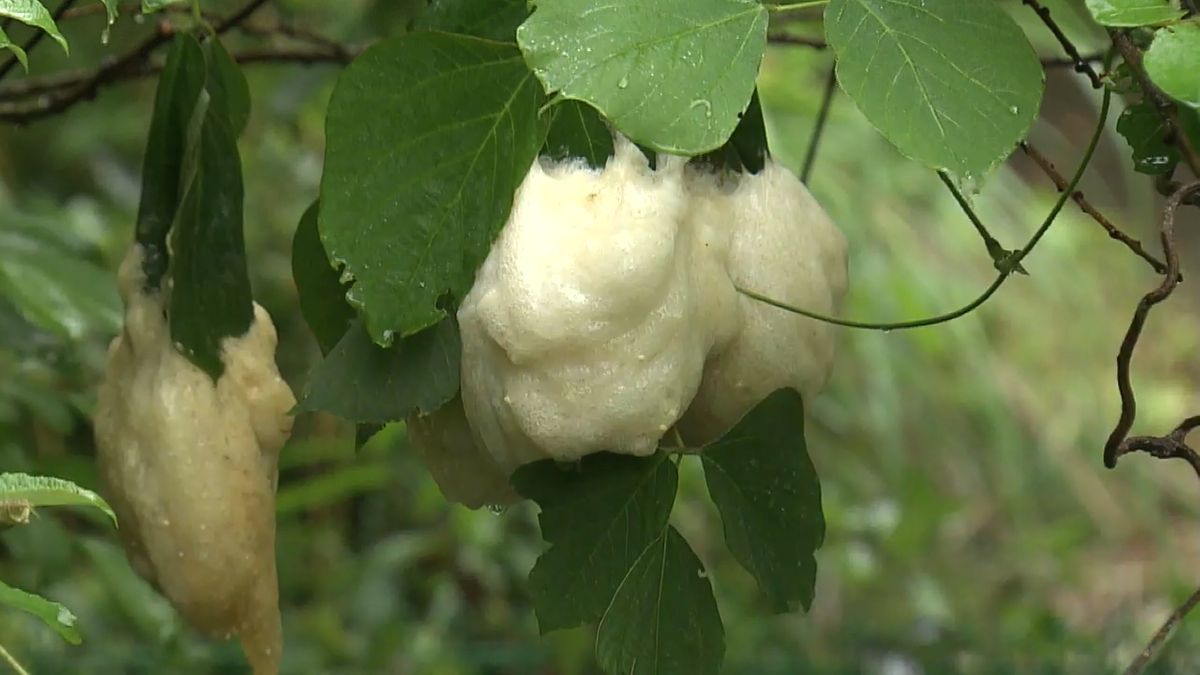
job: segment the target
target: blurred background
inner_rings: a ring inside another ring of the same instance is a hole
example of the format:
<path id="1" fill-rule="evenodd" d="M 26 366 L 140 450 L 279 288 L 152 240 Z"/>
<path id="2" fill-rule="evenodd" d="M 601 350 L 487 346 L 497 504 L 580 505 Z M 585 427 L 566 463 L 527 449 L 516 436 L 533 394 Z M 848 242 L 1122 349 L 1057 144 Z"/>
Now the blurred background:
<path id="1" fill-rule="evenodd" d="M 820 553 L 816 603 L 809 614 L 769 616 L 750 577 L 728 556 L 696 462 L 684 462 L 683 493 L 673 518 L 710 569 L 727 632 L 726 673 L 762 675 L 801 673 L 1105 673 L 1123 667 L 1200 580 L 1199 486 L 1187 465 L 1129 457 L 1114 472 L 1103 469 L 1099 452 L 1118 412 L 1114 358 L 1135 303 L 1159 278 L 1070 204 L 1025 268 L 980 310 L 944 326 L 889 333 L 845 330 L 831 384 L 809 407 L 808 446 L 821 475 L 828 536 Z M 590 628 L 540 637 L 522 583 L 542 545 L 527 505 L 499 514 L 449 506 L 409 451 L 403 426 L 389 427 L 356 454 L 350 427 L 330 417 L 304 416 L 283 454 L 278 504 L 278 555 L 286 638 L 285 672 L 297 674 L 593 674 Z M 96 99 L 46 121 L 0 129 L 0 470 L 58 475 L 96 488 L 89 418 L 107 343 L 120 327 L 113 272 L 131 237 L 154 82 L 148 79 L 105 88 Z M 906 319 L 941 313 L 973 299 L 995 275 L 984 246 L 934 174 L 900 157 L 842 96 L 835 98 L 810 186 L 851 240 L 852 286 L 845 315 L 868 320 Z M 63 603 L 77 614 L 85 643 L 72 648 L 33 618 L 0 609 L 0 642 L 34 674 L 245 673 L 238 647 L 197 637 L 129 568 L 109 524 L 81 510 L 43 510 L 27 525 L 0 532 L 0 580 Z M 317 194 L 322 164 L 324 110 L 338 71 L 333 65 L 247 65 L 255 109 L 240 145 L 246 185 L 246 229 L 256 298 L 273 313 L 281 337 L 277 362 L 297 391 L 320 354 L 300 315 L 290 271 L 290 241 L 300 215 Z M 1133 364 L 1141 414 L 1134 433 L 1161 433 L 1200 409 L 1200 291 L 1187 283 L 1153 315 Z M 775 156 L 798 171 L 808 147 L 833 54 L 806 47 L 772 47 L 759 80 Z M 1158 201 L 1147 178 L 1132 174 L 1125 142 L 1112 131 L 1119 103 L 1082 190 L 1108 215 L 1157 252 Z M 263 27 L 281 19 L 357 46 L 403 29 L 415 2 L 278 0 L 249 23 Z M 1020 248 L 1056 197 L 1052 185 L 1027 159 L 1015 156 L 972 197 L 984 220 L 1007 248 Z M 1031 141 L 1069 175 L 1089 136 L 1100 100 L 1082 78 L 1062 68 L 1048 73 L 1048 93 Z M 64 22 L 72 56 L 46 43 L 33 54 L 31 75 L 88 67 L 124 50 L 153 26 L 124 17 L 101 45 L 102 18 L 93 14 Z M 1153 673 L 1200 673 L 1200 616 L 1183 626 Z M 1046 2 L 1084 51 L 1104 44 L 1074 1 Z M 1200 278 L 1200 227 L 1192 214 L 1180 226 L 1186 277 Z M 1059 56 L 1044 27 L 1016 1 L 1007 2 L 1042 54 Z M 819 15 L 801 15 L 787 30 L 819 37 Z M 233 32 L 230 44 L 263 46 L 275 38 Z M 217 14 L 237 5 L 223 0 L 205 4 Z"/>

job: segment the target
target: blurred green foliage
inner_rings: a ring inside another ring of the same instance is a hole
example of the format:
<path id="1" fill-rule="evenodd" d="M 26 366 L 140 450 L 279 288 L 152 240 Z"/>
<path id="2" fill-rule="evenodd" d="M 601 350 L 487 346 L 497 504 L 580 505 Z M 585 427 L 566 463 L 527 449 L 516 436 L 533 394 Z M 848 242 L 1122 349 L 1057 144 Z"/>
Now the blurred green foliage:
<path id="1" fill-rule="evenodd" d="M 1193 562 L 1200 551 L 1194 478 L 1182 467 L 1130 457 L 1114 472 L 1103 471 L 1098 453 L 1117 411 L 1113 358 L 1133 305 L 1156 277 L 1071 207 L 1025 264 L 1031 276 L 1015 278 L 982 309 L 951 324 L 909 332 L 846 332 L 831 384 L 809 407 L 808 445 L 821 476 L 828 535 L 818 557 L 817 598 L 809 614 L 769 616 L 752 580 L 727 556 L 697 461 L 684 462 L 677 525 L 711 571 L 728 632 L 727 673 L 752 675 L 810 673 L 1103 673 L 1124 665 L 1196 581 Z M 448 506 L 406 445 L 403 426 L 388 427 L 356 454 L 352 429 L 326 416 L 303 416 L 281 460 L 278 549 L 289 673 L 566 674 L 594 672 L 590 629 L 540 636 L 522 586 L 541 547 L 528 504 L 500 514 Z M 0 132 L 0 469 L 61 476 L 95 488 L 89 415 L 106 345 L 119 324 L 111 273 L 130 239 L 153 82 L 117 86 L 62 116 Z M 995 274 L 983 244 L 934 175 L 901 158 L 843 98 L 835 100 L 811 186 L 851 240 L 852 288 L 845 313 L 854 318 L 903 319 L 941 312 L 971 299 Z M 78 615 L 84 644 L 73 648 L 29 616 L 0 612 L 0 641 L 33 673 L 244 673 L 238 647 L 197 637 L 129 567 L 106 523 L 82 511 L 38 512 L 31 524 L 0 533 L 0 579 L 67 605 Z M 247 237 L 255 295 L 274 315 L 280 336 L 278 362 L 296 390 L 320 354 L 300 315 L 289 266 L 291 237 L 321 178 L 324 111 L 336 70 L 328 66 L 262 65 L 247 68 L 255 107 L 240 145 L 245 169 Z M 1156 314 L 1135 364 L 1142 430 L 1160 432 L 1200 406 L 1200 319 L 1195 289 L 1186 289 Z M 831 56 L 820 51 L 781 47 L 768 53 L 760 93 L 776 157 L 796 169 L 804 158 Z M 989 228 L 1011 249 L 1032 232 L 1055 197 L 1048 182 L 1018 158 L 1003 167 L 973 199 Z M 412 2 L 287 0 L 272 12 L 350 44 L 402 28 Z M 1111 134 L 1083 189 L 1145 241 L 1154 242 L 1152 193 L 1129 171 L 1127 152 Z M 1096 110 L 1084 83 L 1053 76 L 1034 141 L 1065 170 L 1071 168 Z M 122 18 L 107 46 L 98 43 L 102 14 L 65 23 L 71 57 L 43 48 L 33 53 L 32 73 L 92 65 L 152 27 Z M 1185 623 L 1155 673 L 1200 672 L 1200 626 Z M 1058 1 L 1050 6 L 1069 19 L 1077 9 Z M 1200 256 L 1194 237 L 1183 256 Z"/>

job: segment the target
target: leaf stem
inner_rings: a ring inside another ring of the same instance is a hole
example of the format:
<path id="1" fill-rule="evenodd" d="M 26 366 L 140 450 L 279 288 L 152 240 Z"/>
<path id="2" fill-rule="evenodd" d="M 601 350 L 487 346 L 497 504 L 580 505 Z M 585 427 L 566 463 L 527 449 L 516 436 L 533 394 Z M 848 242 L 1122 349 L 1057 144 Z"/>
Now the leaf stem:
<path id="1" fill-rule="evenodd" d="M 0 644 L 0 656 L 13 670 L 18 675 L 30 675 L 28 671 Z"/>
<path id="2" fill-rule="evenodd" d="M 1040 241 L 1053 223 L 1080 182 L 1088 167 L 1104 131 L 1111 105 L 1112 90 L 1105 87 L 1098 122 L 1081 161 L 1067 188 L 1061 191 L 1057 201 L 1045 220 L 1023 248 L 1012 255 L 1006 267 L 983 293 L 966 305 L 950 312 L 932 317 L 893 323 L 867 322 L 843 319 L 800 308 L 738 286 L 737 291 L 748 297 L 783 310 L 823 322 L 850 328 L 885 331 L 909 329 L 936 325 L 956 319 L 969 313 L 983 304 L 999 289 Z"/>
<path id="3" fill-rule="evenodd" d="M 769 4 L 763 5 L 771 12 L 785 12 L 810 8 L 826 5 L 829 0 L 805 0 L 807 1 L 779 4 Z"/>

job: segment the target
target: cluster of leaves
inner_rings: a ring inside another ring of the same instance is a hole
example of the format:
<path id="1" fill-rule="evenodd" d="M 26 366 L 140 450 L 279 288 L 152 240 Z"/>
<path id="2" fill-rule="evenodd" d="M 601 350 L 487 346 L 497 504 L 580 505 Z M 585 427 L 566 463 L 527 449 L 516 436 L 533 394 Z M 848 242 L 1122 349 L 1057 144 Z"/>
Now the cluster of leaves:
<path id="1" fill-rule="evenodd" d="M 14 473 L 0 473 L 0 531 L 15 526 L 28 524 L 36 508 L 51 506 L 85 506 L 97 509 L 116 526 L 116 516 L 110 506 L 97 494 L 62 479 Z M 66 641 L 72 644 L 78 644 L 83 640 L 76 625 L 76 618 L 72 612 L 62 605 L 37 595 L 14 588 L 0 581 L 0 606 L 5 606 L 31 614 L 53 629 Z"/>
<path id="2" fill-rule="evenodd" d="M 43 3 L 38 0 L 0 0 L 0 17 L 15 20 L 45 32 L 61 46 L 64 51 L 69 51 L 68 42 L 59 29 L 53 16 Z M 28 57 L 24 48 L 12 42 L 4 30 L 0 27 L 0 49 L 8 49 L 21 65 L 28 71 Z M 170 5 L 186 2 L 190 0 L 141 0 L 141 12 L 145 14 L 159 11 Z M 107 22 L 110 27 L 119 16 L 120 5 L 119 0 L 99 0 L 104 6 L 107 16 Z"/>
<path id="3" fill-rule="evenodd" d="M 1143 63 L 1147 76 L 1160 90 L 1178 102 L 1179 131 L 1187 136 L 1193 147 L 1200 147 L 1200 19 L 1184 20 L 1185 14 L 1176 3 L 1165 0 L 1088 0 L 1087 6 L 1097 22 L 1111 29 L 1132 31 L 1131 35 L 1145 51 Z M 1118 86 L 1127 93 L 1141 94 L 1141 98 L 1126 108 L 1118 120 L 1117 129 L 1130 146 L 1135 170 L 1144 174 L 1167 177 L 1172 175 L 1181 159 L 1179 145 L 1170 138 L 1170 132 L 1152 98 L 1143 94 L 1140 87 L 1132 82 L 1128 69 L 1123 67 L 1119 72 Z"/>

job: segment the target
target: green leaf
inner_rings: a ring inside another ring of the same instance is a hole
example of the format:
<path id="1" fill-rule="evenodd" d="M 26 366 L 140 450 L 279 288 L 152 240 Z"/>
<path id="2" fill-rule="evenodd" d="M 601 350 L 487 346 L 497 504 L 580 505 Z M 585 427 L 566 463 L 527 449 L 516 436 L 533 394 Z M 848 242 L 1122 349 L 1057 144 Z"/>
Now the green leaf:
<path id="1" fill-rule="evenodd" d="M 755 91 L 750 104 L 728 142 L 713 152 L 699 157 L 699 161 L 706 163 L 717 169 L 756 174 L 764 168 L 769 152 L 765 123 L 757 91 Z"/>
<path id="2" fill-rule="evenodd" d="M 100 0 L 106 9 L 107 23 L 110 27 L 115 21 L 119 14 L 119 4 L 120 0 Z"/>
<path id="3" fill-rule="evenodd" d="M 1148 101 L 1142 101 L 1125 108 L 1118 120 L 1116 129 L 1130 146 L 1135 170 L 1143 174 L 1158 175 L 1171 175 L 1180 159 L 1180 153 L 1177 147 L 1166 142 L 1167 127 L 1155 107 Z"/>
<path id="4" fill-rule="evenodd" d="M 417 18 L 413 25 L 414 30 L 443 31 L 511 43 L 515 43 L 516 28 L 527 18 L 529 13 L 527 0 L 432 0 L 424 13 Z"/>
<path id="5" fill-rule="evenodd" d="M 159 80 L 143 163 L 141 193 L 134 238 L 143 248 L 143 268 L 149 289 L 157 289 L 169 265 L 167 238 L 182 195 L 183 166 L 188 125 L 194 114 L 206 77 L 205 59 L 199 44 L 191 36 L 179 35 L 174 39 Z"/>
<path id="6" fill-rule="evenodd" d="M 456 320 L 447 318 L 435 326 L 399 341 L 387 348 L 380 347 L 372 341 L 360 322 L 355 322 L 322 362 L 312 370 L 297 411 L 325 411 L 351 421 L 378 424 L 400 420 L 416 409 L 425 414 L 432 413 L 454 397 L 458 390 L 461 347 Z"/>
<path id="7" fill-rule="evenodd" d="M 672 527 L 668 527 L 642 553 L 622 581 L 598 628 L 596 649 L 600 665 L 606 672 L 617 675 L 717 675 L 725 650 L 723 625 L 707 575 L 701 563 L 682 536 Z"/>
<path id="8" fill-rule="evenodd" d="M 30 26 L 43 30 L 61 46 L 65 52 L 69 53 L 68 43 L 59 30 L 51 14 L 42 3 L 37 0 L 0 0 L 0 16 L 9 17 Z"/>
<path id="9" fill-rule="evenodd" d="M 190 0 L 141 0 L 141 10 L 143 14 L 154 13 L 172 5 L 183 4 Z"/>
<path id="10" fill-rule="evenodd" d="M 1086 0 L 1087 7 L 1097 22 L 1103 25 L 1117 27 L 1132 27 L 1159 24 L 1173 21 L 1183 16 L 1183 12 L 1178 9 L 1178 3 L 1170 0 Z"/>
<path id="11" fill-rule="evenodd" d="M 80 340 L 90 333 L 112 333 L 120 329 L 121 307 L 115 284 L 110 272 L 82 258 L 78 254 L 32 228 L 19 227 L 7 222 L 0 231 L 0 295 L 8 298 L 25 319 L 47 331 L 69 340 Z"/>
<path id="12" fill-rule="evenodd" d="M 1010 154 L 1018 141 L 1026 135 L 1038 111 L 1044 85 L 1044 74 L 1038 58 L 1024 34 L 1007 12 L 992 0 L 831 0 L 825 11 L 825 34 L 836 51 L 839 83 L 873 125 L 904 154 L 935 169 L 945 169 L 964 177 L 981 176 Z"/>
<path id="13" fill-rule="evenodd" d="M 532 16 L 517 31 L 518 40 L 527 62 L 550 93 L 591 103 L 625 136 L 656 151 L 692 156 L 716 149 L 728 139 L 749 102 L 765 47 L 768 12 L 762 4 L 749 0 L 611 0 L 600 5 L 590 0 L 540 0 Z"/>
<path id="14" fill-rule="evenodd" d="M 614 153 L 614 145 L 612 133 L 596 109 L 581 101 L 566 101 L 552 108 L 554 116 L 548 133 L 544 150 L 545 154 L 557 160 L 565 160 L 569 158 L 584 158 L 593 168 L 603 168 Z"/>
<path id="15" fill-rule="evenodd" d="M 718 441 L 705 448 L 701 455 L 710 495 L 720 511 L 727 545 L 740 564 L 753 575 L 775 612 L 793 611 L 797 605 L 809 608 L 813 599 L 816 576 L 815 552 L 823 540 L 825 528 L 818 475 L 808 455 L 804 437 L 803 407 L 799 393 L 785 388 L 770 395 Z"/>
<path id="16" fill-rule="evenodd" d="M 116 524 L 116 515 L 106 501 L 93 491 L 82 488 L 69 481 L 53 477 L 33 476 L 21 473 L 0 473 L 0 504 L 20 502 L 34 508 L 46 506 L 88 506 L 100 510 Z"/>
<path id="17" fill-rule="evenodd" d="M 340 282 L 339 275 L 330 263 L 319 237 L 317 222 L 319 202 L 314 202 L 303 214 L 293 239 L 292 258 L 292 270 L 302 315 L 312 331 L 323 354 L 328 354 L 348 330 L 355 317 L 354 311 L 345 300 L 347 287 Z"/>
<path id="18" fill-rule="evenodd" d="M 1191 21 L 1160 29 L 1156 32 L 1154 40 L 1144 58 L 1146 72 L 1158 87 L 1175 99 L 1194 108 L 1200 107 L 1200 23 Z"/>
<path id="19" fill-rule="evenodd" d="M 320 232 L 331 260 L 355 280 L 348 298 L 364 314 L 372 339 L 383 345 L 437 323 L 447 313 L 438 302 L 448 293 L 458 300 L 466 293 L 493 240 L 507 219 L 515 192 L 544 143 L 549 118 L 537 115 L 545 97 L 514 46 L 472 38 L 438 33 L 415 33 L 380 42 L 354 61 L 340 76 L 328 108 L 326 166 L 321 187 Z"/>
<path id="20" fill-rule="evenodd" d="M 520 495 L 536 502 L 542 510 L 539 519 L 542 536 L 552 546 L 537 561 L 530 574 L 529 589 L 542 634 L 599 620 L 625 577 L 647 546 L 663 534 L 675 498 L 678 480 L 677 469 L 664 453 L 641 457 L 601 453 L 584 457 L 577 466 L 562 468 L 550 459 L 519 467 L 510 480 Z"/>
<path id="21" fill-rule="evenodd" d="M 10 50 L 21 65 L 23 69 L 27 72 L 29 67 L 27 54 L 23 48 L 12 42 L 6 33 L 0 27 L 0 48 L 4 48 Z"/>
<path id="22" fill-rule="evenodd" d="M 248 90 L 243 75 L 219 44 L 211 41 L 203 46 L 206 66 L 205 97 L 201 97 L 187 127 L 181 172 L 187 186 L 173 225 L 175 259 L 171 269 L 173 283 L 170 314 L 171 336 L 182 353 L 216 380 L 225 369 L 221 356 L 223 339 L 246 334 L 253 320 L 253 303 L 246 261 L 243 228 L 244 190 L 236 136 L 246 121 L 249 107 Z"/>
<path id="23" fill-rule="evenodd" d="M 82 643 L 82 638 L 76 627 L 77 620 L 74 614 L 61 604 L 47 600 L 41 597 L 9 586 L 0 581 L 0 605 L 9 607 L 26 612 L 36 617 L 59 634 L 62 639 L 71 644 L 76 645 Z"/>
<path id="24" fill-rule="evenodd" d="M 249 85 L 236 62 L 217 39 L 212 39 L 205 42 L 203 48 L 208 69 L 207 89 L 213 97 L 211 105 L 220 106 L 223 117 L 227 119 L 235 137 L 239 136 L 246 126 L 250 110 L 250 94 Z"/>

